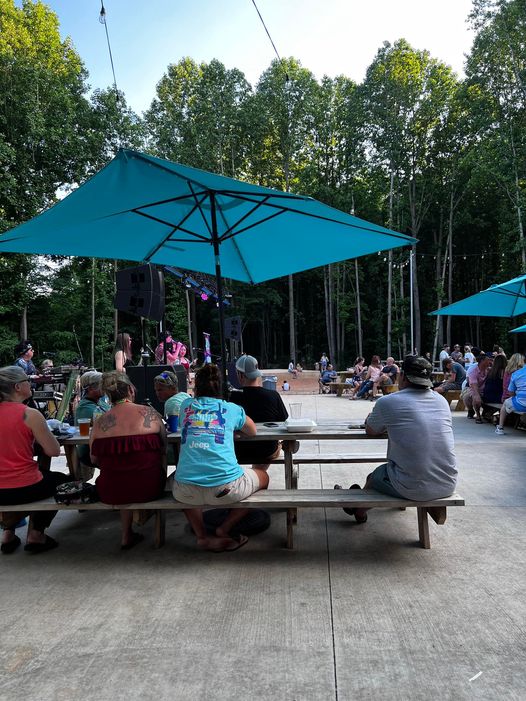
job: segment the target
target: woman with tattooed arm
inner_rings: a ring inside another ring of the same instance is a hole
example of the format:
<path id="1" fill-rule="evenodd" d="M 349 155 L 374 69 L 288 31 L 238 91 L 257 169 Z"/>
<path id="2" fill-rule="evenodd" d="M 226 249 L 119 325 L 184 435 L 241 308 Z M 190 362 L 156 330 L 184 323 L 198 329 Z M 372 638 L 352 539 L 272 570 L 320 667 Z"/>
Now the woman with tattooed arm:
<path id="1" fill-rule="evenodd" d="M 135 388 L 126 373 L 115 371 L 102 374 L 102 388 L 112 402 L 112 408 L 96 421 L 92 430 L 90 441 L 91 462 L 99 467 L 100 474 L 96 481 L 97 491 L 102 502 L 112 504 L 125 504 L 150 501 L 162 496 L 166 481 L 166 467 L 165 454 L 166 433 L 161 417 L 152 407 L 135 404 Z M 127 551 L 142 540 L 143 536 L 132 531 L 132 511 L 121 510 L 121 548 Z"/>

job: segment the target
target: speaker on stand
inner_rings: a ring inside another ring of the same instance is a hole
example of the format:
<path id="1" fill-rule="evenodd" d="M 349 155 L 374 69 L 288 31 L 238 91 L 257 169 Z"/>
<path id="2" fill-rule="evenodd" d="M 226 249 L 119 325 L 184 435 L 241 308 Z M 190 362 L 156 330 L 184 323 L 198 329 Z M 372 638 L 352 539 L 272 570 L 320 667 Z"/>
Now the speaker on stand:
<path id="1" fill-rule="evenodd" d="M 145 318 L 161 321 L 163 317 L 165 305 L 165 293 L 163 273 L 150 264 L 124 269 L 116 272 L 116 291 L 114 306 L 117 310 Z"/>

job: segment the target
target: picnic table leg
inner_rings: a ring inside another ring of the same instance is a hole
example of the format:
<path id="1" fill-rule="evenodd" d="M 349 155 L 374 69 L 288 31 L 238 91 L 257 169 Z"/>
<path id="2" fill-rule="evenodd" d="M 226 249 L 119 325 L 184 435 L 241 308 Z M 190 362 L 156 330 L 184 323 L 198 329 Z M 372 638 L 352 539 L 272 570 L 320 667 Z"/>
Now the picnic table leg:
<path id="1" fill-rule="evenodd" d="M 70 474 L 73 479 L 79 479 L 79 461 L 76 449 L 74 445 L 64 444 L 64 450 L 68 468 Z"/>
<path id="2" fill-rule="evenodd" d="M 293 450 L 295 445 L 295 441 L 283 441 L 282 444 L 284 455 L 285 479 L 285 483 L 286 489 L 297 489 L 297 471 L 295 475 L 295 468 L 293 460 Z M 297 509 L 287 509 L 287 547 L 293 548 L 292 530 L 293 523 L 297 522 Z"/>
<path id="3" fill-rule="evenodd" d="M 294 517 L 297 509 L 287 509 L 286 520 L 287 518 L 287 541 L 286 545 L 287 549 L 294 549 L 293 535 Z"/>
<path id="4" fill-rule="evenodd" d="M 418 528 L 419 532 L 419 539 L 421 546 L 425 549 L 429 549 L 430 547 L 429 526 L 427 517 L 428 511 L 426 507 L 417 507 Z"/>
<path id="5" fill-rule="evenodd" d="M 155 520 L 154 543 L 154 547 L 158 548 L 162 547 L 165 543 L 165 511 L 158 509 L 155 513 Z"/>

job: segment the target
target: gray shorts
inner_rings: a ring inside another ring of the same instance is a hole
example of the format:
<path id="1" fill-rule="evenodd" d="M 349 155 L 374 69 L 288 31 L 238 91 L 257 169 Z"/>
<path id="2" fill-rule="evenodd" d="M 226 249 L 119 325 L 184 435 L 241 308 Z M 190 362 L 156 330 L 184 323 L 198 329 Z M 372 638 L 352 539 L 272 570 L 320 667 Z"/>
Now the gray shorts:
<path id="1" fill-rule="evenodd" d="M 199 485 L 179 482 L 174 477 L 172 491 L 175 500 L 180 502 L 194 506 L 214 506 L 221 507 L 227 504 L 241 501 L 260 489 L 259 479 L 256 472 L 250 468 L 242 468 L 244 474 L 234 481 L 221 485 L 210 487 L 204 487 Z"/>
<path id="2" fill-rule="evenodd" d="M 388 464 L 384 463 L 376 468 L 369 476 L 367 482 L 368 482 L 368 486 L 377 491 L 394 497 L 405 498 L 399 493 L 396 490 L 393 486 L 388 476 L 387 469 Z"/>
<path id="3" fill-rule="evenodd" d="M 517 415 L 522 415 L 526 413 L 526 411 L 518 411 L 518 410 L 514 408 L 513 402 L 513 398 L 509 396 L 505 401 L 503 405 L 507 414 L 514 413 L 519 414 Z"/>

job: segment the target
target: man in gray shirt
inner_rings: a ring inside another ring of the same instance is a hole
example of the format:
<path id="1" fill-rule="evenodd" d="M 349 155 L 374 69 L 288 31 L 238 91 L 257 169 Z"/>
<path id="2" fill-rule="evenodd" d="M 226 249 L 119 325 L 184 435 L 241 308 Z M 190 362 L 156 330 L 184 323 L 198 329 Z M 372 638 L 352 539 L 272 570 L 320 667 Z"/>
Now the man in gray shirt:
<path id="1" fill-rule="evenodd" d="M 376 468 L 368 477 L 364 489 L 372 489 L 390 495 L 418 501 L 430 500 L 449 496 L 455 491 L 457 475 L 450 407 L 443 396 L 432 391 L 431 371 L 433 366 L 424 358 L 410 355 L 403 362 L 399 381 L 400 391 L 380 398 L 366 420 L 365 427 L 368 435 L 379 435 L 387 431 L 388 437 L 387 463 Z M 366 509 L 346 510 L 352 512 L 359 523 L 367 519 Z M 359 488 L 357 484 L 350 488 Z"/>

